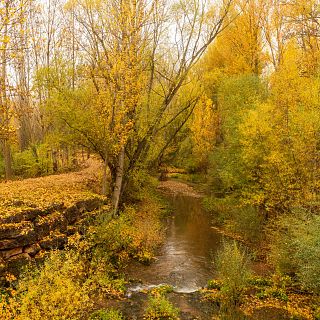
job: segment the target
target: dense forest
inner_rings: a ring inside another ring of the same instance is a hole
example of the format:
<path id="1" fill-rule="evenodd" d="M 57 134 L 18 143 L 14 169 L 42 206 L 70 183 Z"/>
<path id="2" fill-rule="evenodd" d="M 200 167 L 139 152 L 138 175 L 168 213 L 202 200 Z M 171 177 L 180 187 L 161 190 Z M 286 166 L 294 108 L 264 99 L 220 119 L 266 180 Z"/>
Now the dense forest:
<path id="1" fill-rule="evenodd" d="M 192 185 L 203 194 L 202 206 L 210 213 L 215 227 L 235 242 L 231 245 L 226 242 L 216 258 L 217 280 L 211 280 L 202 296 L 219 308 L 215 319 L 320 319 L 320 220 L 319 216 L 320 156 L 320 2 L 316 0 L 6 0 L 0 2 L 0 276 L 0 319 L 124 319 L 120 312 L 104 302 L 122 296 L 126 289 L 122 272 L 132 258 L 148 265 L 165 239 L 164 218 L 171 214 L 165 199 L 156 190 L 158 180 L 172 179 Z M 179 313 L 166 297 L 170 289 L 157 289 L 150 297 L 143 319 L 179 319 Z M 259 276 L 250 274 L 249 260 L 262 262 L 269 275 Z M 267 313 L 259 316 L 252 310 L 264 307 L 281 309 L 274 317 Z M 30 262 L 22 271 L 13 265 L 21 258 Z"/>

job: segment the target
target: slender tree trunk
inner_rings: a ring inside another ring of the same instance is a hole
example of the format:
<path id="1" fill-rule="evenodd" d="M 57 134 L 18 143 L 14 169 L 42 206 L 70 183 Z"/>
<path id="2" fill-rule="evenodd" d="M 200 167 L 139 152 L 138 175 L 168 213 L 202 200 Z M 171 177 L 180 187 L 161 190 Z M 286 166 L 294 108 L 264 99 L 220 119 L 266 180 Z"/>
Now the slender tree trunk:
<path id="1" fill-rule="evenodd" d="M 58 155 L 56 150 L 53 150 L 52 153 L 52 165 L 53 171 L 55 174 L 58 170 Z"/>
<path id="2" fill-rule="evenodd" d="M 107 158 L 108 160 L 108 156 L 107 152 L 105 152 L 104 161 L 103 169 L 102 186 L 102 193 L 103 195 L 107 195 L 107 175 L 108 163 Z"/>
<path id="3" fill-rule="evenodd" d="M 125 151 L 125 147 L 123 146 L 119 154 L 116 172 L 116 178 L 113 190 L 112 200 L 113 210 L 113 214 L 116 215 L 118 211 L 121 194 L 122 185 L 124 174 L 124 161 Z"/>
<path id="4" fill-rule="evenodd" d="M 2 116 L 3 125 L 5 131 L 9 131 L 9 108 L 7 96 L 7 88 L 6 84 L 7 74 L 7 45 L 6 42 L 3 49 L 2 48 L 1 64 L 2 62 L 1 87 L 2 94 L 1 101 L 4 112 Z M 5 170 L 5 179 L 7 180 L 11 179 L 12 175 L 12 167 L 11 158 L 10 145 L 9 141 L 8 132 L 5 132 L 5 136 L 2 141 L 3 145 L 3 151 Z M 5 38 L 8 35 L 9 8 L 9 4 L 10 3 L 6 2 L 5 9 L 5 16 L 8 20 L 5 22 L 4 29 L 4 34 Z"/>
<path id="5" fill-rule="evenodd" d="M 12 175 L 11 155 L 10 146 L 6 138 L 5 140 L 4 138 L 3 143 L 3 151 L 4 157 L 5 175 L 5 179 L 7 180 L 11 179 Z"/>

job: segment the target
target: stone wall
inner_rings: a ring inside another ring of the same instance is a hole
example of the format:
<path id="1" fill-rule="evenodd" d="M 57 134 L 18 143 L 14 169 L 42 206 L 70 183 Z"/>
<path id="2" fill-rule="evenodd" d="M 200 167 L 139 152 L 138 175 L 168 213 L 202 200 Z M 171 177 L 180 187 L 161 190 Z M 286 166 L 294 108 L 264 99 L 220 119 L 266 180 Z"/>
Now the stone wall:
<path id="1" fill-rule="evenodd" d="M 43 256 L 44 251 L 55 249 L 62 249 L 66 244 L 69 236 L 75 233 L 81 226 L 81 222 L 89 212 L 96 210 L 104 204 L 100 198 L 93 198 L 80 201 L 70 207 L 66 207 L 62 204 L 56 204 L 44 209 L 33 208 L 19 211 L 19 207 L 17 207 L 17 213 L 11 216 L 5 217 L 0 217 L 0 274 L 6 270 L 32 259 Z"/>

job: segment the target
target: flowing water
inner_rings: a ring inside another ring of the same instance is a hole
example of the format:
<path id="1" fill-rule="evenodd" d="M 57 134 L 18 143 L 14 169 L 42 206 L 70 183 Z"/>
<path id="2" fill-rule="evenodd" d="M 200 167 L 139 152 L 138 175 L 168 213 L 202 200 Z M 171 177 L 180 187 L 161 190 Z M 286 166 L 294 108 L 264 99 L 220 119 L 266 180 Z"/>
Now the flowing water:
<path id="1" fill-rule="evenodd" d="M 214 276 L 213 256 L 221 245 L 222 237 L 218 232 L 211 228 L 211 219 L 209 214 L 202 209 L 201 202 L 201 198 L 188 195 L 172 195 L 167 198 L 170 201 L 173 213 L 168 222 L 168 227 L 166 241 L 155 261 L 150 266 L 134 265 L 129 268 L 128 272 L 130 277 L 139 281 L 139 285 L 135 285 L 129 288 L 129 293 L 144 290 L 162 284 L 168 284 L 173 286 L 175 292 L 188 293 L 193 292 L 206 285 L 207 281 Z"/>

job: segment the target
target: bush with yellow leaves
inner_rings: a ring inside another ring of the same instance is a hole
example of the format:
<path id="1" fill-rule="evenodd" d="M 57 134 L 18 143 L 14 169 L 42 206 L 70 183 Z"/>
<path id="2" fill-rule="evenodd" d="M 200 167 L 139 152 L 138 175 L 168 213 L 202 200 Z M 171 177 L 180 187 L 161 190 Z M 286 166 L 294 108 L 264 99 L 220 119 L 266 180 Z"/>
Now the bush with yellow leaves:
<path id="1" fill-rule="evenodd" d="M 18 292 L 17 293 L 20 297 L 19 315 L 15 318 L 18 320 L 40 320 L 45 319 L 49 320 L 60 319 L 58 320 L 71 319 L 76 320 L 84 319 L 91 307 L 92 303 L 89 296 L 90 290 L 86 284 L 85 269 L 85 262 L 81 260 L 79 255 L 72 251 L 65 251 L 61 252 L 53 252 L 45 262 L 42 268 L 36 270 L 25 275 L 23 279 L 19 282 Z"/>

